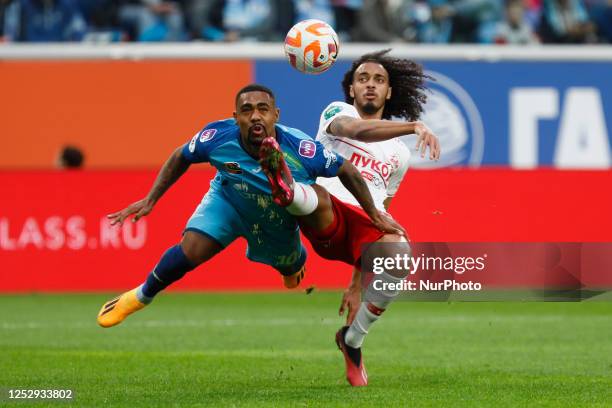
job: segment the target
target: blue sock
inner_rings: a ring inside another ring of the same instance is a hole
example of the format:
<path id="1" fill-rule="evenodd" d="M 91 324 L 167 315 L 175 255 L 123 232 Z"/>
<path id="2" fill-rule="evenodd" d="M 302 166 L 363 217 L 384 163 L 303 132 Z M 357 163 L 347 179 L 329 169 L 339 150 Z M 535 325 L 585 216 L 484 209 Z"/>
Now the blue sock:
<path id="1" fill-rule="evenodd" d="M 154 269 L 149 275 L 143 285 L 138 288 L 137 295 L 140 301 L 146 304 L 151 302 L 158 293 L 174 282 L 180 279 L 189 271 L 197 266 L 192 264 L 185 255 L 180 245 L 175 245 L 167 250 L 163 255 Z"/>

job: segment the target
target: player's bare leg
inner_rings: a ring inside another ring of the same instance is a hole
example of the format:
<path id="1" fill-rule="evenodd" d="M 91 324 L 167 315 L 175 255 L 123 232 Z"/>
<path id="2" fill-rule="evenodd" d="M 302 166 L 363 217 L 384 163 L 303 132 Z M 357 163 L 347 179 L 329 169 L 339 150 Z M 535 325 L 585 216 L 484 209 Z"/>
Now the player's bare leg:
<path id="1" fill-rule="evenodd" d="M 186 231 L 180 244 L 172 247 L 166 251 L 154 269 L 143 284 L 105 303 L 98 314 L 98 324 L 105 328 L 114 326 L 120 323 L 131 314 L 140 310 L 150 303 L 157 294 L 172 283 L 181 278 L 189 271 L 211 258 L 223 248 L 218 243 L 203 235 L 193 231 Z"/>

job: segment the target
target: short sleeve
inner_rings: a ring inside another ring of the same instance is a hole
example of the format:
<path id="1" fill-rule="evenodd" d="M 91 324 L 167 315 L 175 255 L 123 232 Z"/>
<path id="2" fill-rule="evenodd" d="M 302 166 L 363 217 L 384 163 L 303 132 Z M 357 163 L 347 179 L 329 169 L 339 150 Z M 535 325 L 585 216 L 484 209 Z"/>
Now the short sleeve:
<path id="1" fill-rule="evenodd" d="M 410 153 L 406 146 L 401 146 L 402 148 L 398 149 L 397 163 L 397 167 L 392 173 L 389 178 L 388 185 L 386 192 L 387 197 L 391 197 L 395 196 L 406 173 L 408 169 L 409 164 Z"/>
<path id="2" fill-rule="evenodd" d="M 337 118 L 341 116 L 347 116 L 359 119 L 360 117 L 355 107 L 349 104 L 342 102 L 333 102 L 325 108 L 321 115 L 319 127 L 317 135 L 318 139 L 325 135 L 329 135 L 327 131 L 330 124 Z"/>
<path id="3" fill-rule="evenodd" d="M 210 124 L 203 129 L 195 134 L 190 141 L 183 146 L 182 155 L 185 160 L 190 163 L 196 163 L 207 162 L 210 160 L 209 155 L 214 145 L 213 140 L 218 131 Z"/>

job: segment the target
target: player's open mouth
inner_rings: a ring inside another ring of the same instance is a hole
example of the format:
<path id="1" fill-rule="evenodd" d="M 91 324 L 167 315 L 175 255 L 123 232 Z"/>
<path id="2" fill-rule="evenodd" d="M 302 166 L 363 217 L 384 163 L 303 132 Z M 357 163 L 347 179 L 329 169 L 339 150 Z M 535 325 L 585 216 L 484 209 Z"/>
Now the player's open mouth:
<path id="1" fill-rule="evenodd" d="M 253 125 L 250 129 L 250 132 L 253 136 L 260 137 L 264 136 L 266 132 L 264 126 L 259 124 L 255 124 L 257 125 Z"/>
<path id="2" fill-rule="evenodd" d="M 377 95 L 374 93 L 366 93 L 365 96 L 365 98 L 369 100 L 373 100 L 377 98 Z"/>

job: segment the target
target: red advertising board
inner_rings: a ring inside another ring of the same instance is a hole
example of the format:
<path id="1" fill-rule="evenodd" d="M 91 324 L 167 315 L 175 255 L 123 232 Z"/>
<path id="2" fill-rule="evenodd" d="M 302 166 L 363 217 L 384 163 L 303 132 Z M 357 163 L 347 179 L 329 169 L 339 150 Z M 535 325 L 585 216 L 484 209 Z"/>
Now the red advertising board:
<path id="1" fill-rule="evenodd" d="M 155 178 L 155 171 L 6 171 L 0 173 L 0 292 L 120 290 L 133 287 L 142 281 L 166 248 L 178 242 L 184 225 L 208 187 L 213 171 L 206 168 L 190 170 L 166 195 L 148 217 L 135 224 L 127 223 L 122 227 L 110 227 L 105 216 L 144 196 Z M 612 171 L 559 171 L 551 170 L 517 171 L 496 169 L 478 170 L 455 169 L 428 171 L 411 170 L 392 204 L 391 212 L 407 229 L 414 242 L 612 242 L 612 217 L 609 212 L 612 207 Z M 209 262 L 194 270 L 171 288 L 183 290 L 282 290 L 281 280 L 276 272 L 267 266 L 247 261 L 244 255 L 246 242 L 239 240 Z M 313 284 L 321 288 L 340 288 L 350 280 L 351 267 L 321 259 L 309 248 L 308 272 L 304 287 Z"/>

